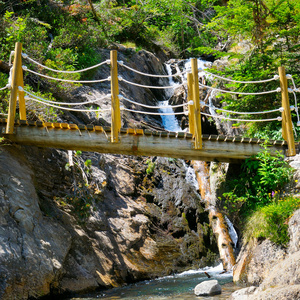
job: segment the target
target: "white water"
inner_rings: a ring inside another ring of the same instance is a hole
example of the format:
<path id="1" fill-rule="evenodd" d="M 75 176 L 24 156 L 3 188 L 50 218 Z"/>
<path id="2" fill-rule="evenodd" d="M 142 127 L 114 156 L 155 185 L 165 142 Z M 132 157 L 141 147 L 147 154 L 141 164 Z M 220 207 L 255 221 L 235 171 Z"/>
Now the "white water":
<path id="1" fill-rule="evenodd" d="M 174 132 L 181 132 L 183 131 L 179 125 L 178 121 L 175 115 L 161 115 L 163 125 L 166 130 Z M 169 89 L 168 88 L 167 93 L 169 99 L 168 100 L 162 101 L 159 102 L 159 106 L 163 106 L 165 107 L 158 110 L 162 113 L 172 113 L 173 111 L 172 107 L 169 104 L 169 100 L 173 95 L 174 93 L 174 89 Z M 197 58 L 198 69 L 205 69 L 209 63 L 205 61 L 198 59 Z M 184 69 L 183 71 L 192 69 L 191 68 L 191 59 L 187 59 L 184 65 Z M 168 75 L 172 75 L 172 71 L 170 63 L 166 63 L 165 65 Z M 174 82 L 173 77 L 169 77 L 169 85 L 175 87 L 176 83 Z M 184 75 L 180 75 L 182 83 L 186 78 L 186 72 Z M 178 64 L 175 65 L 176 71 L 178 73 L 183 72 L 179 69 Z M 199 76 L 204 76 L 204 72 L 199 71 Z"/>
<path id="2" fill-rule="evenodd" d="M 233 243 L 234 243 L 234 248 L 236 248 L 238 240 L 238 235 L 233 225 L 227 216 L 225 214 L 225 219 L 228 226 L 229 232 L 229 234 Z"/>

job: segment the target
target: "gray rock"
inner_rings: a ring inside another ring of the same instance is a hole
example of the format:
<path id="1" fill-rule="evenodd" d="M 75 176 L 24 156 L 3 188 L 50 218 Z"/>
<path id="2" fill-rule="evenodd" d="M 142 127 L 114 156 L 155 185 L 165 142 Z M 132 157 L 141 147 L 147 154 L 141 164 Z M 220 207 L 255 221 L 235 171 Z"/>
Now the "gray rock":
<path id="1" fill-rule="evenodd" d="M 222 293 L 222 290 L 220 285 L 217 280 L 208 280 L 210 281 L 205 281 L 199 284 L 195 287 L 194 292 L 196 296 L 210 296 L 217 295 Z"/>
<path id="2" fill-rule="evenodd" d="M 300 210 L 297 210 L 293 215 L 290 220 L 289 223 L 289 232 L 290 238 L 289 249 L 289 253 L 293 253 L 300 250 Z"/>
<path id="3" fill-rule="evenodd" d="M 236 291 L 233 293 L 232 294 L 229 299 L 232 300 L 247 300 L 249 299 L 249 295 L 252 295 L 257 289 L 257 287 L 253 286 L 245 288 Z"/>

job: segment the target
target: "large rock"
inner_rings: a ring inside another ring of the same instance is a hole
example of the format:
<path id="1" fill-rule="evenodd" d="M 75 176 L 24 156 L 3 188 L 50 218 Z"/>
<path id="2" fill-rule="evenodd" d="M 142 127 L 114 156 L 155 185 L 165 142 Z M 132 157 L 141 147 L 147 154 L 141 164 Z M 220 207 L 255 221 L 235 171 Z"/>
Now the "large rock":
<path id="1" fill-rule="evenodd" d="M 239 262 L 234 271 L 234 279 L 244 280 L 247 284 L 252 283 L 260 287 L 254 289 L 246 289 L 237 291 L 232 295 L 232 299 L 239 299 L 237 296 L 249 297 L 244 299 L 255 300 L 300 299 L 300 260 L 299 237 L 298 231 L 300 222 L 300 210 L 296 210 L 289 222 L 289 226 L 290 242 L 288 252 L 266 240 L 255 244 L 249 245 L 243 249 L 239 257 Z"/>
<path id="2" fill-rule="evenodd" d="M 38 297 L 49 293 L 51 284 L 57 281 L 63 270 L 64 261 L 71 246 L 71 237 L 68 231 L 53 219 L 42 214 L 38 204 L 38 197 L 33 182 L 33 173 L 26 160 L 17 149 L 7 146 L 0 151 L 0 297 L 2 300 L 13 299 L 9 297 L 14 294 L 14 299 L 26 299 L 29 297 Z"/>
<path id="3" fill-rule="evenodd" d="M 265 240 L 263 241 L 255 241 L 243 246 L 241 251 L 238 256 L 237 263 L 234 267 L 233 272 L 233 282 L 241 281 L 253 285 L 258 285 L 268 276 L 273 265 L 274 265 L 281 261 L 286 256 L 286 251 L 279 246 L 273 243 L 269 240 Z"/>
<path id="4" fill-rule="evenodd" d="M 91 291 L 100 287 L 112 287 L 139 280 L 151 278 L 185 270 L 193 264 L 197 268 L 215 262 L 217 249 L 208 224 L 208 216 L 203 207 L 194 186 L 185 181 L 186 173 L 184 162 L 180 160 L 154 159 L 155 167 L 152 174 L 145 173 L 148 166 L 145 158 L 134 159 L 127 157 L 86 153 L 82 162 L 77 161 L 84 166 L 84 159 L 91 158 L 92 164 L 88 178 L 90 184 L 97 193 L 86 218 L 81 218 L 68 201 L 65 194 L 72 194 L 74 179 L 78 189 L 83 188 L 79 183 L 81 171 L 74 174 L 64 168 L 68 158 L 64 152 L 30 147 L 17 148 L 10 146 L 0 151 L 0 300 L 21 299 L 59 293 Z"/>
<path id="5" fill-rule="evenodd" d="M 208 280 L 210 281 L 206 281 L 202 282 L 195 287 L 194 292 L 196 296 L 212 296 L 217 295 L 222 293 L 222 289 L 220 285 L 217 280 Z"/>
<path id="6" fill-rule="evenodd" d="M 230 299 L 231 300 L 248 300 L 250 295 L 252 295 L 257 289 L 258 288 L 254 286 L 250 286 L 252 287 L 249 287 L 238 290 L 231 294 Z"/>

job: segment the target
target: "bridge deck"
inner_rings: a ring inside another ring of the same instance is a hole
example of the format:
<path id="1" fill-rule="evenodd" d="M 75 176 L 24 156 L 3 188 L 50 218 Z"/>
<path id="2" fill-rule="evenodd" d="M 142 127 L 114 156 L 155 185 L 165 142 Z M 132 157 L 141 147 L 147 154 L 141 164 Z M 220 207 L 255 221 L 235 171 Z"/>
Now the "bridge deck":
<path id="1" fill-rule="evenodd" d="M 203 148 L 200 150 L 194 150 L 194 140 L 192 134 L 181 132 L 177 133 L 173 132 L 144 130 L 140 129 L 121 129 L 120 136 L 120 143 L 111 143 L 111 128 L 91 125 L 80 125 L 61 123 L 49 123 L 25 121 L 18 121 L 15 125 L 14 134 L 5 134 L 6 119 L 0 119 L 0 128 L 1 136 L 5 137 L 14 142 L 20 144 L 63 149 L 68 150 L 78 150 L 117 154 L 149 156 L 161 156 L 191 160 L 235 162 L 245 159 L 257 154 L 261 149 L 261 145 L 265 140 L 245 138 L 239 136 L 233 137 L 210 135 L 203 135 Z M 269 141 L 270 149 L 272 153 L 279 151 L 284 152 L 287 148 L 286 142 L 282 141 Z"/>

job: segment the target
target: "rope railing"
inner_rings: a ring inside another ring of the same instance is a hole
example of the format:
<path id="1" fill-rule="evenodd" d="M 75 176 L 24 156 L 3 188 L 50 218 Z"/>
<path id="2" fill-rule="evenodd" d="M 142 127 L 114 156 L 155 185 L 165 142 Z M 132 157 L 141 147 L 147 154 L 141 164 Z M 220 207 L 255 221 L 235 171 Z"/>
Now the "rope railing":
<path id="1" fill-rule="evenodd" d="M 262 83 L 270 82 L 279 79 L 279 75 L 274 75 L 274 77 L 272 78 L 267 79 L 263 80 L 245 81 L 241 81 L 232 79 L 225 77 L 223 77 L 219 75 L 209 72 L 201 68 L 199 70 L 209 75 L 210 76 L 214 77 L 227 81 L 235 83 L 251 84 Z"/>
<path id="2" fill-rule="evenodd" d="M 280 79 L 280 85 L 277 89 L 257 92 L 232 91 L 214 87 L 199 82 L 199 70 L 197 64 L 197 59 L 191 59 L 191 73 L 178 71 L 174 74 L 168 75 L 157 75 L 145 73 L 128 66 L 122 61 L 117 61 L 117 51 L 111 50 L 110 60 L 106 60 L 96 65 L 80 70 L 55 70 L 44 65 L 31 58 L 26 54 L 22 52 L 22 45 L 17 42 L 15 51 L 11 53 L 10 60 L 11 65 L 12 56 L 14 56 L 14 62 L 9 76 L 8 85 L 0 89 L 0 91 L 11 87 L 11 94 L 6 133 L 13 134 L 14 121 L 16 105 L 16 101 L 19 100 L 20 118 L 26 121 L 26 115 L 25 100 L 35 101 L 41 104 L 62 110 L 88 112 L 111 111 L 112 120 L 111 125 L 111 142 L 115 143 L 119 142 L 119 135 L 121 128 L 121 123 L 120 110 L 139 114 L 164 116 L 173 115 L 189 115 L 189 120 L 194 124 L 189 128 L 195 139 L 194 149 L 202 149 L 201 114 L 205 116 L 209 117 L 238 122 L 259 122 L 282 121 L 283 131 L 283 137 L 288 143 L 289 150 L 288 155 L 295 155 L 295 148 L 291 117 L 291 109 L 288 98 L 288 92 L 293 93 L 295 101 L 295 111 L 297 115 L 297 125 L 300 125 L 300 119 L 298 111 L 296 92 L 300 92 L 297 88 L 292 75 L 286 75 L 283 67 L 278 68 L 279 75 L 275 75 L 271 78 L 263 80 L 244 81 L 228 78 L 202 70 L 204 74 L 230 82 L 245 84 L 255 84 L 271 82 Z M 97 83 L 110 81 L 111 87 L 111 94 L 104 95 L 103 97 L 92 101 L 87 101 L 76 103 L 58 102 L 45 99 L 41 97 L 37 96 L 23 88 L 23 70 L 47 79 L 73 83 Z M 156 105 L 147 105 L 134 100 L 129 99 L 119 93 L 119 82 L 122 81 L 127 84 L 143 88 L 156 89 L 174 89 L 187 84 L 187 103 L 171 106 L 171 108 L 185 107 L 188 106 L 188 111 L 176 112 L 153 112 L 145 111 L 124 107 L 120 107 L 120 99 L 132 104 L 149 109 L 162 109 L 166 106 Z M 263 95 L 281 92 L 282 98 L 282 107 L 265 111 L 253 112 L 239 112 L 216 107 L 205 103 L 200 103 L 199 87 L 218 92 L 236 95 Z M 42 68 L 58 73 L 71 74 L 82 72 L 107 64 L 111 65 L 109 77 L 98 80 L 78 80 L 62 79 L 42 74 L 22 65 L 22 57 Z M 184 81 L 180 84 L 165 86 L 145 85 L 130 81 L 118 75 L 118 65 L 131 71 L 144 76 L 160 78 L 170 78 L 183 75 L 187 73 L 187 82 Z M 111 97 L 111 108 L 104 109 L 80 108 L 80 106 L 93 104 L 106 98 Z M 265 114 L 279 112 L 283 115 L 275 118 L 255 119 L 249 116 L 256 115 Z M 211 113 L 201 112 L 200 104 L 211 109 Z M 247 118 L 234 118 L 230 117 L 231 114 L 247 115 Z M 292 80 L 292 88 L 288 89 L 287 79 Z M 224 112 L 226 115 L 219 115 L 215 112 Z M 77 106 L 76 108 L 69 106 Z"/>
<path id="3" fill-rule="evenodd" d="M 152 106 L 144 104 L 137 102 L 134 101 L 129 99 L 122 95 L 119 95 L 119 99 L 122 100 L 122 99 L 130 103 L 141 106 L 142 107 L 154 109 L 161 109 L 166 107 L 164 106 Z M 170 106 L 169 107 L 173 108 L 177 108 L 186 106 L 190 103 L 184 103 L 182 104 Z"/>
<path id="4" fill-rule="evenodd" d="M 4 90 L 9 88 L 9 84 L 8 84 L 4 87 L 0 88 L 0 91 Z"/>
<path id="5" fill-rule="evenodd" d="M 229 113 L 245 115 L 251 115 L 264 114 L 271 113 L 279 111 L 279 112 L 283 112 L 283 107 L 278 108 L 276 109 L 264 111 L 254 112 L 241 112 L 228 110 L 220 108 L 215 107 L 214 105 L 210 105 L 205 103 L 201 101 L 200 104 L 203 106 L 214 109 L 215 110 L 221 111 Z"/>
<path id="6" fill-rule="evenodd" d="M 59 70 L 48 67 L 29 57 L 26 53 L 22 53 L 22 57 L 45 69 L 55 72 L 60 73 L 72 74 L 77 73 L 84 72 L 101 66 L 105 64 L 110 64 L 110 60 L 107 60 L 100 63 L 84 69 L 71 71 L 72 70 Z"/>
<path id="7" fill-rule="evenodd" d="M 96 112 L 107 111 L 111 111 L 111 109 L 110 108 L 106 109 L 80 109 L 64 107 L 43 101 L 39 99 L 27 96 L 25 96 L 25 99 L 41 103 L 47 106 L 54 107 L 52 108 L 57 108 L 63 110 L 71 111 L 84 112 Z"/>
<path id="8" fill-rule="evenodd" d="M 156 113 L 156 112 L 139 111 L 131 109 L 124 107 L 123 108 L 124 111 L 128 111 L 130 112 L 142 114 L 149 115 L 156 115 L 160 116 L 165 115 L 163 116 L 172 115 L 186 115 L 189 113 L 187 112 L 180 112 L 166 113 L 160 112 Z"/>
<path id="9" fill-rule="evenodd" d="M 279 87 L 275 90 L 266 91 L 260 92 L 252 92 L 254 93 L 248 92 L 238 92 L 225 90 L 205 85 L 199 82 L 199 85 L 202 87 L 213 90 L 225 93 L 240 95 L 262 95 L 266 94 L 275 93 L 281 92 L 281 88 Z"/>
<path id="10" fill-rule="evenodd" d="M 187 70 L 182 72 L 178 72 L 174 74 L 168 75 L 160 75 L 145 73 L 137 70 L 126 65 L 125 65 L 123 61 L 118 61 L 118 64 L 123 67 L 127 68 L 127 69 L 136 73 L 142 75 L 150 77 L 161 78 L 168 78 L 175 77 L 186 74 L 189 71 Z"/>
<path id="11" fill-rule="evenodd" d="M 104 78 L 106 79 L 94 80 L 74 80 L 62 79 L 46 75 L 36 72 L 30 69 L 26 66 L 22 66 L 22 69 L 38 76 L 53 80 L 64 82 L 75 83 L 99 83 L 107 81 L 110 81 L 111 78 L 110 77 Z"/>
<path id="12" fill-rule="evenodd" d="M 282 117 L 273 118 L 267 119 L 241 119 L 231 118 L 220 115 L 214 115 L 202 112 L 200 113 L 202 114 L 209 117 L 221 119 L 226 120 L 241 122 L 263 122 L 278 121 L 282 121 Z"/>
<path id="13" fill-rule="evenodd" d="M 50 103 L 58 105 L 64 105 L 75 106 L 89 104 L 93 104 L 98 101 L 102 100 L 106 98 L 111 97 L 111 94 L 104 95 L 104 96 L 98 99 L 96 99 L 91 101 L 79 102 L 73 103 L 75 102 L 60 102 L 48 100 L 41 97 L 35 95 L 27 90 L 23 89 L 25 93 L 31 96 L 44 102 Z M 19 88 L 21 88 L 20 86 Z"/>
<path id="14" fill-rule="evenodd" d="M 176 89 L 178 87 L 185 85 L 185 82 L 181 84 L 178 84 L 174 86 L 175 85 L 167 86 L 151 86 L 139 84 L 129 81 L 123 78 L 122 76 L 118 76 L 119 81 L 123 81 L 128 84 L 131 85 L 133 85 L 139 87 L 145 88 L 160 89 Z"/>

